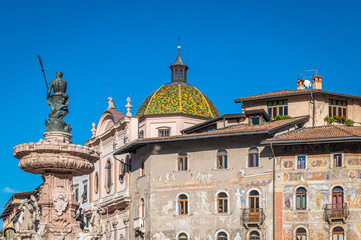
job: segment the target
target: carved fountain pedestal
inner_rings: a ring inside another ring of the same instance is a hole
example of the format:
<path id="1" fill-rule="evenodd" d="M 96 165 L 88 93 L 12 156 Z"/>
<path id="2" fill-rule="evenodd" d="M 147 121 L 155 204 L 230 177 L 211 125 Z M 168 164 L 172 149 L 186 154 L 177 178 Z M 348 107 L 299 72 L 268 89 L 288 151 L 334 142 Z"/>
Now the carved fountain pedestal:
<path id="1" fill-rule="evenodd" d="M 26 143 L 18 145 L 14 147 L 14 156 L 19 159 L 19 167 L 27 172 L 35 174 L 43 174 L 44 183 L 40 191 L 40 197 L 38 203 L 40 209 L 39 216 L 39 225 L 36 231 L 31 238 L 24 236 L 24 239 L 69 240 L 78 239 L 77 235 L 81 233 L 80 224 L 76 220 L 75 212 L 78 205 L 74 197 L 72 181 L 73 176 L 79 176 L 91 173 L 94 169 L 93 163 L 98 160 L 99 156 L 92 148 L 80 145 L 76 145 L 70 142 L 72 135 L 68 133 L 55 131 L 51 131 L 44 133 L 45 139 L 40 139 L 40 141 L 35 143 Z"/>

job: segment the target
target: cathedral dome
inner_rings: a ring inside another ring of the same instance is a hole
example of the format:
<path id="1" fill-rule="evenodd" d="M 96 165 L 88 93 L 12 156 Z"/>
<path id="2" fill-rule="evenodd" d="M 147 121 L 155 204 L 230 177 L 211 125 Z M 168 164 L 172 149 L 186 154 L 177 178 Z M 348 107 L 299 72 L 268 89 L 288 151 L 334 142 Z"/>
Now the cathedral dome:
<path id="1" fill-rule="evenodd" d="M 150 115 L 175 114 L 179 113 L 184 114 L 203 117 L 210 118 L 218 117 L 219 113 L 213 103 L 201 92 L 196 88 L 186 83 L 177 82 L 173 82 L 162 86 L 143 101 L 136 114 L 137 117 L 140 117 Z"/>

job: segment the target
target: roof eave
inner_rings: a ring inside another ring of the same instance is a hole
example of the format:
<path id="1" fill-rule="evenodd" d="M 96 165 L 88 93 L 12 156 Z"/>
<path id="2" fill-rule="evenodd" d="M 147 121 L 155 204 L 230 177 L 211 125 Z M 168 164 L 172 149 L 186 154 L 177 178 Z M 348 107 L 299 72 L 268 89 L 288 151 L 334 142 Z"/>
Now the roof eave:
<path id="1" fill-rule="evenodd" d="M 265 140 L 261 142 L 261 145 L 271 145 L 269 144 L 276 145 L 282 145 L 301 144 L 306 144 L 321 143 L 319 142 L 326 143 L 345 142 L 345 141 L 350 142 L 357 142 L 361 141 L 361 137 L 343 137 L 341 138 L 329 138 L 315 139 L 311 139 L 293 140 L 273 141 L 269 141 Z"/>
<path id="2" fill-rule="evenodd" d="M 249 132 L 233 133 L 229 133 L 210 135 L 196 136 L 188 137 L 184 137 L 165 139 L 154 140 L 144 141 L 136 141 L 116 151 L 113 155 L 118 155 L 126 153 L 135 152 L 133 151 L 148 144 L 158 143 L 173 142 L 190 140 L 194 140 L 212 138 L 227 137 L 234 136 L 251 135 L 258 134 L 256 135 L 265 134 L 269 134 L 269 131 L 257 131 L 255 132 Z"/>

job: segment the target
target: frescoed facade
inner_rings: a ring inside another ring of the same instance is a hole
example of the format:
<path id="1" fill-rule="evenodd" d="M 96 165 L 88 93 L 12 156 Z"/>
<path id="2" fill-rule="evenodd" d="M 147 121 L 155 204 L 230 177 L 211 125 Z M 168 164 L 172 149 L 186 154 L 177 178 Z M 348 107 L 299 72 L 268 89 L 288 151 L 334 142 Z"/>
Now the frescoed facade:
<path id="1" fill-rule="evenodd" d="M 235 103 L 242 103 L 242 113 L 219 115 L 217 108 L 205 95 L 187 81 L 188 67 L 184 64 L 178 51 L 177 59 L 171 66 L 171 81 L 157 89 L 146 98 L 133 116 L 129 97 L 125 106 L 126 114 L 118 110 L 110 97 L 108 108 L 101 116 L 97 124 L 93 123 L 92 137 L 85 143 L 100 152 L 101 158 L 96 164 L 92 175 L 74 179 L 75 189 L 79 188 L 79 199 L 84 191 L 84 183 L 88 183 L 88 200 L 84 208 L 85 217 L 90 217 L 90 209 L 97 208 L 102 216 L 104 239 L 206 240 L 261 240 L 265 239 L 330 240 L 359 239 L 360 220 L 358 206 L 361 200 L 359 185 L 361 156 L 359 138 L 361 134 L 361 97 L 342 94 L 322 90 L 322 76 L 313 75 L 313 89 L 305 89 L 304 80 L 297 80 L 297 90 L 284 90 L 235 99 Z M 330 142 L 322 140 L 333 138 Z"/>

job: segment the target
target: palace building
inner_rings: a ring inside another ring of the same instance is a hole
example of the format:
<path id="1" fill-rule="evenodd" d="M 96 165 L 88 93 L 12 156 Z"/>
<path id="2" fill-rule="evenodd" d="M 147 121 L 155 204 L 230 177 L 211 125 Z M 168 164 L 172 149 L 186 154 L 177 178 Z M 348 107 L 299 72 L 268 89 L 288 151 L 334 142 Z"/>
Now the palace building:
<path id="1" fill-rule="evenodd" d="M 171 74 L 170 81 L 146 97 L 133 117 L 130 97 L 125 106 L 126 114 L 118 110 L 110 97 L 108 109 L 102 113 L 98 123 L 93 125 L 92 137 L 85 143 L 100 152 L 100 160 L 95 163 L 95 171 L 90 175 L 74 179 L 75 194 L 82 197 L 85 217 L 90 217 L 90 208 L 100 208 L 103 222 L 104 239 L 205 240 L 281 239 L 316 240 L 342 240 L 361 239 L 360 201 L 361 161 L 361 97 L 322 90 L 322 76 L 313 75 L 313 89 L 306 89 L 304 80 L 297 79 L 297 89 L 265 93 L 236 99 L 235 103 L 241 103 L 242 113 L 220 115 L 217 109 L 209 98 L 196 88 L 188 83 L 188 68 L 182 60 L 179 46 L 176 61 L 170 66 Z"/>

